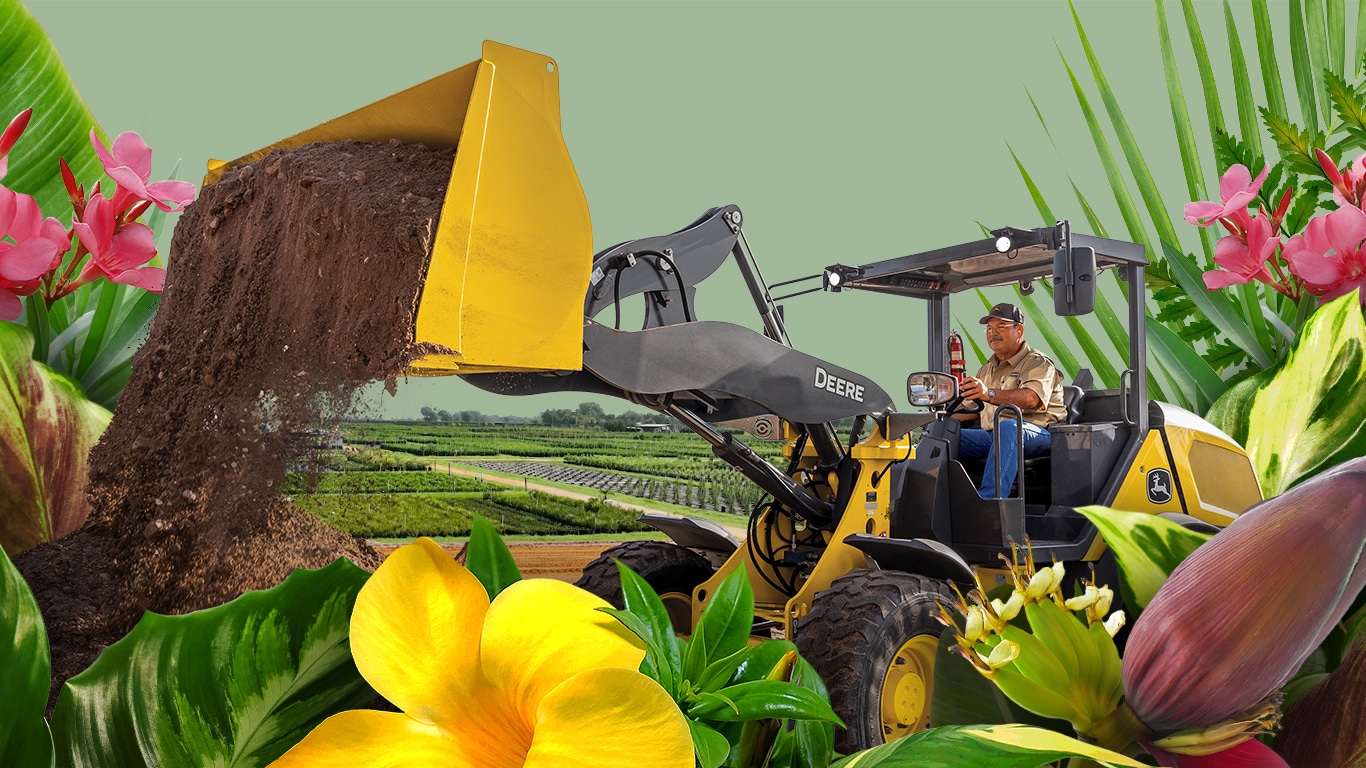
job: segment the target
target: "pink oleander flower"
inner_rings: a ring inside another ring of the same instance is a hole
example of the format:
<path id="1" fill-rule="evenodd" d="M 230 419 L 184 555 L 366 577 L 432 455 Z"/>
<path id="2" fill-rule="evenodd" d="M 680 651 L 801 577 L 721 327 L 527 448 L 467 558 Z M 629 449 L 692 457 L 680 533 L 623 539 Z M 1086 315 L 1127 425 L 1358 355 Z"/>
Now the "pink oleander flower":
<path id="1" fill-rule="evenodd" d="M 95 193 L 87 203 L 81 219 L 73 227 L 81 243 L 90 254 L 90 259 L 83 268 L 76 284 L 85 284 L 103 275 L 112 282 L 140 287 L 155 293 L 161 292 L 165 276 L 165 269 L 142 266 L 156 256 L 155 236 L 150 228 L 140 223 L 127 223 L 117 230 L 115 205 L 101 194 Z"/>
<path id="2" fill-rule="evenodd" d="M 1362 288 L 1362 301 L 1366 304 L 1366 249 L 1362 246 L 1366 237 L 1366 214 L 1361 209 L 1348 206 L 1311 220 L 1303 233 L 1290 238 L 1281 252 L 1292 272 L 1303 280 L 1309 292 L 1321 297 L 1321 303 L 1340 297 L 1358 288 Z"/>
<path id="3" fill-rule="evenodd" d="M 130 209 L 136 200 L 147 201 L 168 212 L 177 211 L 194 199 L 195 186 L 187 182 L 168 180 L 148 184 L 152 169 L 151 150 L 136 132 L 123 132 L 114 140 L 112 154 L 100 141 L 92 128 L 90 139 L 107 175 L 117 183 L 117 190 L 113 198 L 114 210 L 120 214 Z"/>
<path id="4" fill-rule="evenodd" d="M 1234 218 L 1244 229 L 1247 224 L 1247 207 L 1256 197 L 1270 169 L 1269 164 L 1255 179 L 1251 179 L 1250 170 L 1239 164 L 1230 167 L 1220 180 L 1220 194 L 1222 202 L 1218 203 L 1201 201 L 1188 203 L 1184 209 L 1185 219 L 1188 223 L 1198 226 L 1208 226 L 1221 218 Z"/>
<path id="5" fill-rule="evenodd" d="M 3 179 L 7 171 L 8 154 L 29 123 L 33 111 L 31 108 L 22 112 L 12 120 L 0 136 L 0 179 Z"/>
<path id="6" fill-rule="evenodd" d="M 22 307 L 18 297 L 32 294 L 37 288 L 43 275 L 60 264 L 64 253 L 71 248 L 66 231 L 55 218 L 43 219 L 36 202 L 31 196 L 14 192 L 0 185 L 0 320 L 15 320 L 21 315 Z"/>
<path id="7" fill-rule="evenodd" d="M 1197 766 L 1274 765 L 1259 747 L 1241 746 L 1278 719 L 1274 693 L 1287 682 L 1341 620 L 1366 585 L 1366 458 L 1357 458 L 1326 471 L 1279 496 L 1257 504 L 1198 549 L 1172 572 L 1135 624 L 1124 654 L 1122 675 L 1126 706 L 1154 735 L 1141 738 L 1162 753 L 1194 752 L 1207 754 L 1207 762 L 1162 762 L 1166 765 Z M 1225 745 L 1222 750 L 1189 748 L 1204 735 L 1212 740 L 1200 746 Z"/>
<path id="8" fill-rule="evenodd" d="M 1344 171 L 1340 171 L 1330 157 L 1323 150 L 1315 148 L 1315 153 L 1318 163 L 1333 186 L 1333 198 L 1340 207 L 1360 207 L 1366 196 L 1366 153 L 1360 156 Z"/>
<path id="9" fill-rule="evenodd" d="M 1261 215 L 1249 219 L 1245 238 L 1232 235 L 1221 238 L 1216 245 L 1215 263 L 1222 268 L 1205 272 L 1203 276 L 1207 289 L 1211 290 L 1247 283 L 1254 279 L 1267 283 L 1274 282 L 1267 268 L 1268 261 L 1274 257 L 1277 248 L 1282 244 L 1271 221 Z"/>

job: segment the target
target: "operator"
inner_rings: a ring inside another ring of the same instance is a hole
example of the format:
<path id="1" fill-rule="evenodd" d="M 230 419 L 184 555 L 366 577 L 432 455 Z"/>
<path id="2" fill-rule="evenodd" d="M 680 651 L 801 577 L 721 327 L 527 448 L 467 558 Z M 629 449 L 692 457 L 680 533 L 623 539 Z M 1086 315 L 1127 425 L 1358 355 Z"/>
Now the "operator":
<path id="1" fill-rule="evenodd" d="M 961 430 L 959 454 L 961 458 L 986 458 L 987 463 L 979 493 L 985 499 L 995 499 L 997 486 L 994 474 L 994 446 L 991 430 L 997 406 L 1012 405 L 1019 407 L 1023 417 L 1023 447 L 1026 458 L 1048 454 L 1050 447 L 1049 424 L 1066 419 L 1062 375 L 1050 359 L 1024 342 L 1024 321 L 1021 311 L 1013 304 L 999 303 L 980 322 L 986 326 L 986 341 L 994 354 L 974 377 L 965 377 L 959 392 L 965 399 L 981 401 L 980 429 L 966 428 Z M 1011 413 L 1002 416 L 999 439 L 1001 466 L 1000 486 L 1003 496 L 1008 495 L 1017 473 L 1016 421 Z M 955 417 L 970 422 L 974 415 L 960 414 Z"/>

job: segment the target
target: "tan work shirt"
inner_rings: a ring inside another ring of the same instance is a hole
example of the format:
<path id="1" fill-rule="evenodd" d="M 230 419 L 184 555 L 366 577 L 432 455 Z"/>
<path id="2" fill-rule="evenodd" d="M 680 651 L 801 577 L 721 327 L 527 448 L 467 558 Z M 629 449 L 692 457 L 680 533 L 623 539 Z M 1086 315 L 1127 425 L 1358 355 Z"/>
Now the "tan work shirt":
<path id="1" fill-rule="evenodd" d="M 987 388 L 1005 391 L 1026 388 L 1032 390 L 1039 396 L 1042 406 L 1039 410 L 1021 409 L 1024 420 L 1042 427 L 1064 420 L 1067 414 L 1064 403 L 1062 375 L 1047 356 L 1033 349 L 1025 342 L 1015 355 L 1003 362 L 998 362 L 994 354 L 976 374 Z M 981 428 L 990 430 L 993 426 L 994 414 L 998 407 L 984 402 L 980 420 Z"/>

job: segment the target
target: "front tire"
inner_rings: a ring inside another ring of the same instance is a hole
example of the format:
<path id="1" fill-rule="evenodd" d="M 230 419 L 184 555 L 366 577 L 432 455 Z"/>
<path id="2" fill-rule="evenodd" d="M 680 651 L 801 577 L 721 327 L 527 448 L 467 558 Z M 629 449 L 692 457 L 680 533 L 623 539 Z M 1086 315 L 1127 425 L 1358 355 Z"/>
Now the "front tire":
<path id="1" fill-rule="evenodd" d="M 828 689 L 833 707 L 848 728 L 836 731 L 835 749 L 846 754 L 873 747 L 925 729 L 928 725 L 938 638 L 944 627 L 934 618 L 937 614 L 936 601 L 947 606 L 953 599 L 943 582 L 903 572 L 859 570 L 836 579 L 828 589 L 815 595 L 810 613 L 800 620 L 795 629 L 797 650 L 817 669 Z"/>
<path id="2" fill-rule="evenodd" d="M 693 551 L 669 542 L 651 541 L 636 541 L 612 547 L 584 567 L 582 577 L 574 584 L 602 598 L 617 608 L 624 608 L 619 572 L 613 559 L 619 560 L 638 574 L 657 592 L 668 611 L 676 632 L 686 634 L 691 632 L 692 600 L 693 589 L 711 577 L 715 570 L 707 559 Z"/>

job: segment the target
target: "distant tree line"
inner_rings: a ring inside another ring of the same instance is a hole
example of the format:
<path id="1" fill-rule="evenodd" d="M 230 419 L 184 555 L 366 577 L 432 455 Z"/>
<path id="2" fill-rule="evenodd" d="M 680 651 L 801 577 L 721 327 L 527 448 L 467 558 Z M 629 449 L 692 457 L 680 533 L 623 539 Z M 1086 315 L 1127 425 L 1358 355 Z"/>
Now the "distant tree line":
<path id="1" fill-rule="evenodd" d="M 597 428 L 615 432 L 630 431 L 636 428 L 638 424 L 655 424 L 670 425 L 671 429 L 681 426 L 678 422 L 670 417 L 656 413 L 643 413 L 629 410 L 619 414 L 607 414 L 601 406 L 591 401 L 580 404 L 576 410 L 564 409 L 546 409 L 540 416 L 540 422 L 545 426 L 568 427 Z"/>
<path id="2" fill-rule="evenodd" d="M 523 424 L 540 423 L 539 417 L 513 416 L 506 416 L 486 414 L 473 410 L 465 410 L 452 412 L 444 409 L 438 409 L 428 406 L 423 406 L 420 411 L 423 421 L 430 423 L 464 423 L 469 424 L 488 423 Z"/>

